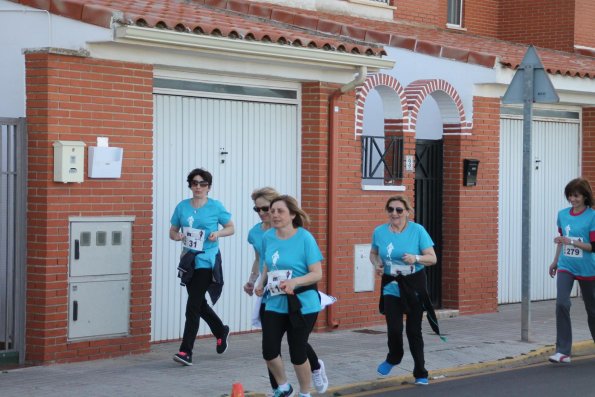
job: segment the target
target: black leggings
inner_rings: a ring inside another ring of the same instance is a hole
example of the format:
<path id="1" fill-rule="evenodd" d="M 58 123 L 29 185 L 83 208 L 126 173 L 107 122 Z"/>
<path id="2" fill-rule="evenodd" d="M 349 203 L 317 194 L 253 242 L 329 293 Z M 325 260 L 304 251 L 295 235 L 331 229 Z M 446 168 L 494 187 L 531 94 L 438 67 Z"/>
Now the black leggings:
<path id="1" fill-rule="evenodd" d="M 188 296 L 185 315 L 186 317 L 182 342 L 179 350 L 192 355 L 195 340 L 198 332 L 200 319 L 201 317 L 207 323 L 210 328 L 212 333 L 217 337 L 223 336 L 224 326 L 221 320 L 208 304 L 205 296 L 208 288 L 212 281 L 212 269 L 201 268 L 195 269 L 190 284 L 186 285 Z"/>
<path id="2" fill-rule="evenodd" d="M 305 326 L 293 328 L 287 313 L 279 313 L 271 311 L 265 311 L 265 315 L 261 318 L 263 333 L 262 343 L 263 353 L 263 358 L 268 361 L 272 360 L 281 355 L 281 342 L 284 335 L 287 331 L 287 340 L 289 347 L 290 359 L 293 365 L 301 365 L 308 359 L 307 352 L 308 341 L 309 335 L 312 330 L 317 318 L 318 313 L 307 314 L 303 315 Z"/>
<path id="3" fill-rule="evenodd" d="M 306 355 L 311 367 L 311 371 L 314 371 L 320 369 L 320 365 L 318 361 L 318 358 L 314 350 L 310 344 L 306 342 Z M 269 369 L 268 373 L 271 386 L 273 390 L 278 388 L 278 384 L 273 375 Z M 266 313 L 272 313 L 270 312 L 265 312 L 265 304 L 263 303 L 260 307 L 259 313 L 261 318 L 261 324 Z M 264 353 L 264 331 L 263 333 L 263 343 L 262 341 L 263 349 Z M 312 329 L 315 322 L 315 319 L 312 325 Z"/>
<path id="4" fill-rule="evenodd" d="M 403 323 L 404 307 L 400 297 L 384 295 L 384 305 L 388 335 L 388 344 L 389 352 L 385 360 L 392 365 L 396 365 L 400 363 L 404 355 L 403 344 Z M 410 313 L 407 313 L 406 324 L 406 332 L 410 350 L 414 361 L 414 367 L 413 374 L 415 378 L 428 378 L 428 373 L 425 368 L 424 351 L 424 343 L 422 333 L 422 322 L 423 312 L 420 303 L 411 306 Z"/>

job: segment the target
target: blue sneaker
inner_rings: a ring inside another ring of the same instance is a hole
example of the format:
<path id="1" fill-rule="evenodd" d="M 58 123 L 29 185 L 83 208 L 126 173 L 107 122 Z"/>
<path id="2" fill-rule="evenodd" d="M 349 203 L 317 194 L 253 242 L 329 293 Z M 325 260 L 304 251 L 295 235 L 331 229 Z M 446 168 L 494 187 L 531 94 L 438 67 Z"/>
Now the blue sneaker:
<path id="1" fill-rule="evenodd" d="M 425 386 L 429 385 L 429 383 L 428 378 L 416 378 L 415 380 L 415 384 L 417 385 L 421 385 Z"/>
<path id="2" fill-rule="evenodd" d="M 386 361 L 384 361 L 379 365 L 377 369 L 377 373 L 381 376 L 387 376 L 391 371 L 394 366 Z"/>
<path id="3" fill-rule="evenodd" d="M 273 395 L 273 397 L 293 397 L 294 395 L 294 391 L 291 385 L 289 385 L 289 390 L 280 390 L 278 387 L 275 391 Z"/>

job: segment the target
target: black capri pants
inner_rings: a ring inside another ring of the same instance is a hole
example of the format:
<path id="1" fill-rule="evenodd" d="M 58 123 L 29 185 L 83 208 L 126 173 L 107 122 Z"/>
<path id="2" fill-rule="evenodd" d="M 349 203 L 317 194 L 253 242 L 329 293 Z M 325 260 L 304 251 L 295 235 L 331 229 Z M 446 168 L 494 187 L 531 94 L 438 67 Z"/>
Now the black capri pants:
<path id="1" fill-rule="evenodd" d="M 281 354 L 281 344 L 283 336 L 287 331 L 287 338 L 291 362 L 295 365 L 300 365 L 305 363 L 307 359 L 308 338 L 318 317 L 318 312 L 303 315 L 304 321 L 304 326 L 296 327 L 292 326 L 289 318 L 289 314 L 270 311 L 265 311 L 264 315 L 261 319 L 262 327 L 262 342 L 263 358 L 268 361 L 273 360 Z"/>

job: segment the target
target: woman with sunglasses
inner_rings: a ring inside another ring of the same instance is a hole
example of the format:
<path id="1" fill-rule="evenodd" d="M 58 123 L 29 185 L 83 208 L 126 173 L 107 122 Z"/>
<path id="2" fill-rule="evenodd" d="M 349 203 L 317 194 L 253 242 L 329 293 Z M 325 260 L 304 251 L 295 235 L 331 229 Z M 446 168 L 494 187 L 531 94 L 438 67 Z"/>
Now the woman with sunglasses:
<path id="1" fill-rule="evenodd" d="M 555 363 L 571 363 L 572 333 L 570 311 L 571 304 L 570 295 L 575 280 L 578 280 L 588 318 L 588 325 L 593 339 L 595 342 L 595 253 L 595 212 L 592 208 L 594 202 L 592 190 L 588 180 L 581 178 L 577 178 L 570 181 L 565 187 L 564 194 L 571 206 L 559 211 L 557 219 L 558 236 L 553 239 L 556 246 L 555 258 L 549 268 L 549 274 L 552 278 L 557 275 L 556 285 L 557 289 L 556 308 L 556 353 L 549 357 L 549 361 Z"/>
<path id="2" fill-rule="evenodd" d="M 212 185 L 212 175 L 207 171 L 199 168 L 191 171 L 187 177 L 188 186 L 192 192 L 192 198 L 183 200 L 177 205 L 172 215 L 169 236 L 171 240 L 183 242 L 183 254 L 189 251 L 196 253 L 194 257 L 194 270 L 190 283 L 185 284 L 188 294 L 186 307 L 184 332 L 179 352 L 173 356 L 173 360 L 187 366 L 192 365 L 192 355 L 194 344 L 198 332 L 200 317 L 206 321 L 217 340 L 216 351 L 220 354 L 224 353 L 227 348 L 227 340 L 230 328 L 224 324 L 207 302 L 205 296 L 213 278 L 213 270 L 219 250 L 218 238 L 234 235 L 234 225 L 231 219 L 231 215 L 220 202 L 207 197 Z"/>
<path id="3" fill-rule="evenodd" d="M 261 221 L 255 225 L 249 232 L 248 237 L 248 242 L 254 247 L 255 257 L 248 282 L 244 286 L 244 290 L 248 295 L 252 296 L 254 291 L 254 284 L 263 270 L 264 260 L 264 256 L 262 252 L 262 245 L 263 237 L 266 231 L 271 228 L 271 216 L 270 211 L 271 202 L 279 196 L 279 192 L 269 186 L 256 190 L 252 193 L 251 197 L 254 202 L 254 210 L 259 216 Z M 324 393 L 328 387 L 328 381 L 325 370 L 323 361 L 319 360 L 315 352 L 309 343 L 306 344 L 306 351 L 312 374 L 312 381 L 318 393 Z M 264 318 L 266 303 L 266 293 L 261 298 L 259 309 L 260 318 Z M 279 386 L 270 370 L 269 371 L 269 378 L 273 393 Z"/>
<path id="4" fill-rule="evenodd" d="M 309 221 L 308 216 L 298 205 L 296 200 L 291 196 L 283 195 L 271 200 L 270 212 L 272 228 L 263 235 L 262 250 L 264 262 L 262 276 L 256 283 L 255 292 L 258 296 L 262 296 L 265 290 L 262 280 L 267 279 L 266 289 L 268 296 L 266 300 L 264 314 L 261 319 L 263 333 L 262 342 L 263 356 L 278 385 L 273 395 L 275 397 L 294 397 L 294 390 L 288 383 L 284 366 L 281 356 L 281 341 L 286 332 L 289 347 L 290 359 L 293 364 L 299 383 L 301 397 L 309 397 L 311 384 L 311 368 L 308 356 L 308 339 L 316 321 L 321 305 L 316 284 L 322 277 L 321 262 L 323 258 L 319 248 L 312 234 L 302 227 Z"/>
<path id="5" fill-rule="evenodd" d="M 427 296 L 425 272 L 424 267 L 436 264 L 437 260 L 433 246 L 433 242 L 424 227 L 408 219 L 411 209 L 409 202 L 405 196 L 393 196 L 387 200 L 385 207 L 388 217 L 388 222 L 376 227 L 373 233 L 370 255 L 370 259 L 378 275 L 382 275 L 382 283 L 380 309 L 386 318 L 389 350 L 385 360 L 377 368 L 378 375 L 387 376 L 395 365 L 400 363 L 404 355 L 403 344 L 403 317 L 406 312 L 406 333 L 414 363 L 413 373 L 416 385 L 428 385 L 428 373 L 425 368 L 424 353 L 424 344 L 421 329 L 421 325 L 424 306 L 421 299 L 423 295 Z"/>

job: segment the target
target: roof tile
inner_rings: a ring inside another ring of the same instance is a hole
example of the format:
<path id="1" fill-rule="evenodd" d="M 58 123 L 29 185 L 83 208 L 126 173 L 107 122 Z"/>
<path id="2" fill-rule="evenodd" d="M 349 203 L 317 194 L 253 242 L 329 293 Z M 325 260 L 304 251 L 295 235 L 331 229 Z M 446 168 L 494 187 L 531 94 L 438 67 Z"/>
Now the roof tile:
<path id="1" fill-rule="evenodd" d="M 67 0 L 51 0 L 50 8 L 49 10 L 51 13 L 73 19 L 80 20 L 82 15 L 83 4 L 79 3 L 75 1 Z"/>
<path id="2" fill-rule="evenodd" d="M 113 16 L 113 12 L 108 8 L 103 6 L 88 4 L 83 7 L 81 19 L 84 22 L 98 26 L 109 28 Z"/>

